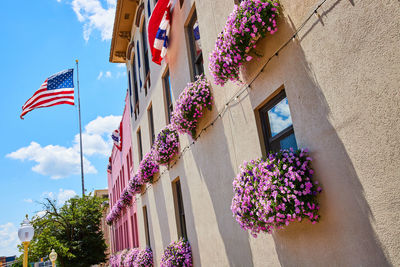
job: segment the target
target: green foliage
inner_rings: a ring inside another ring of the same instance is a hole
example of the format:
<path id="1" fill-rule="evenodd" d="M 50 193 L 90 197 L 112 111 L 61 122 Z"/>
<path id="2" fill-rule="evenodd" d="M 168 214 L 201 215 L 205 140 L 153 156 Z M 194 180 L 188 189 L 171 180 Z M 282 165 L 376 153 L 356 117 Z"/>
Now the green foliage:
<path id="1" fill-rule="evenodd" d="M 37 262 L 43 257 L 48 257 L 53 247 L 58 255 L 57 262 L 59 265 L 67 267 L 69 266 L 80 267 L 98 264 L 105 261 L 106 257 L 105 251 L 106 247 L 104 238 L 100 228 L 100 222 L 102 215 L 102 205 L 103 199 L 91 195 L 82 197 L 75 197 L 69 200 L 62 206 L 58 207 L 55 200 L 47 199 L 43 205 L 46 214 L 42 217 L 35 216 L 32 220 L 32 224 L 35 229 L 35 235 L 29 247 L 29 262 Z M 20 247 L 21 253 L 24 248 Z"/>

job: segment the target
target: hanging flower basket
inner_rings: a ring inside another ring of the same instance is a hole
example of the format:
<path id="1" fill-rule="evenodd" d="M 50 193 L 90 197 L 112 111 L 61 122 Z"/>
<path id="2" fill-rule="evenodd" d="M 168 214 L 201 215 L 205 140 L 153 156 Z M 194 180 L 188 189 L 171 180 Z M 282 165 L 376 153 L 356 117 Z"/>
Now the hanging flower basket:
<path id="1" fill-rule="evenodd" d="M 137 248 L 133 248 L 128 251 L 124 259 L 123 263 L 124 264 L 120 266 L 134 266 L 136 259 L 137 256 L 140 251 L 141 250 Z"/>
<path id="2" fill-rule="evenodd" d="M 116 220 L 120 217 L 122 209 L 124 208 L 124 205 L 122 199 L 120 198 L 114 205 L 111 210 L 109 214 L 108 214 L 106 218 L 106 222 L 109 226 L 110 225 Z"/>
<path id="3" fill-rule="evenodd" d="M 137 174 L 138 176 L 138 181 L 143 185 L 149 182 L 153 184 L 153 179 L 155 174 L 160 171 L 159 170 L 159 166 L 155 160 L 154 157 L 154 152 L 151 148 L 150 152 L 146 153 L 146 154 L 140 163 L 139 166 Z"/>
<path id="4" fill-rule="evenodd" d="M 277 153 L 270 154 L 266 160 L 261 159 L 244 162 L 240 168 L 240 172 L 233 182 L 234 195 L 231 207 L 234 216 L 242 229 L 249 230 L 254 237 L 261 232 L 271 233 L 274 229 L 280 229 L 286 226 L 291 222 L 307 219 L 314 224 L 320 220 L 319 207 L 316 195 L 322 191 L 317 182 L 312 180 L 313 171 L 310 165 L 311 159 L 307 154 L 308 150 L 283 150 Z"/>
<path id="5" fill-rule="evenodd" d="M 251 49 L 256 47 L 255 43 L 259 37 L 265 37 L 267 33 L 274 34 L 277 30 L 276 18 L 279 14 L 278 12 L 279 0 L 243 0 L 239 6 L 235 5 L 234 11 L 230 14 L 223 30 L 218 36 L 214 50 L 210 55 L 210 61 L 209 68 L 216 84 L 223 86 L 229 80 L 236 82 L 240 82 L 239 74 L 240 68 L 244 62 L 252 60 L 252 58 L 248 53 Z"/>
<path id="6" fill-rule="evenodd" d="M 147 249 L 140 250 L 136 257 L 135 264 L 132 266 L 151 267 L 153 266 L 153 254 L 151 249 L 149 248 L 145 248 Z"/>
<path id="7" fill-rule="evenodd" d="M 189 242 L 181 238 L 181 239 L 170 244 L 165 250 L 162 256 L 160 266 L 163 267 L 174 267 L 178 266 L 185 267 L 189 267 L 193 266 L 192 259 L 192 253 L 191 248 Z"/>
<path id="8" fill-rule="evenodd" d="M 124 207 L 130 206 L 132 203 L 133 196 L 130 190 L 129 191 L 129 187 L 126 187 L 123 191 L 120 197 L 120 198 L 122 202 Z"/>
<path id="9" fill-rule="evenodd" d="M 151 249 L 150 248 L 142 249 L 144 250 L 137 248 L 133 248 L 128 251 L 124 258 L 123 263 L 121 266 L 128 267 L 135 267 L 139 266 L 144 267 L 152 267 L 153 265 L 153 254 Z"/>
<path id="10" fill-rule="evenodd" d="M 171 161 L 173 157 L 179 153 L 179 136 L 177 131 L 173 129 L 172 125 L 167 125 L 158 135 L 154 144 L 154 157 L 158 164 L 162 165 L 166 165 Z"/>
<path id="11" fill-rule="evenodd" d="M 139 193 L 140 193 L 142 184 L 141 183 L 137 174 L 136 174 L 129 180 L 128 185 L 129 190 L 133 196 Z"/>
<path id="12" fill-rule="evenodd" d="M 204 111 L 207 107 L 210 111 L 212 107 L 211 85 L 204 75 L 200 75 L 202 76 L 198 76 L 196 81 L 188 84 L 180 95 L 176 102 L 174 110 L 171 117 L 171 121 L 174 128 L 181 134 L 186 133 L 190 134 L 194 139 L 196 135 L 196 129 L 198 121 L 204 114 Z"/>

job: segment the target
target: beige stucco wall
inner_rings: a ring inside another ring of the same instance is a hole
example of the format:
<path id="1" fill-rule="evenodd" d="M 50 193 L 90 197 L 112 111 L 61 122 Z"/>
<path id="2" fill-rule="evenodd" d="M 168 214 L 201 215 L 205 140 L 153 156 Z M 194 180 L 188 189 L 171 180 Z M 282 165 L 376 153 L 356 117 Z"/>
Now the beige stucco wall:
<path id="1" fill-rule="evenodd" d="M 249 89 L 227 111 L 169 171 L 142 196 L 137 197 L 138 217 L 141 247 L 145 244 L 142 206 L 146 204 L 148 211 L 151 246 L 154 254 L 155 265 L 159 265 L 163 250 L 171 241 L 178 240 L 171 183 L 175 178 L 180 177 L 181 181 L 188 236 L 192 247 L 194 266 L 400 266 L 400 170 L 400 95 L 399 91 L 400 79 L 400 5 L 399 1 L 347 0 L 327 0 L 319 10 L 320 17 L 313 16 L 293 41 L 274 58 Z M 232 216 L 230 205 L 233 194 L 231 183 L 242 161 L 261 157 L 264 153 L 257 122 L 257 108 L 283 86 L 286 90 L 298 146 L 308 147 L 314 160 L 315 178 L 321 182 L 324 190 L 320 197 L 322 221 L 314 226 L 306 222 L 293 224 L 270 235 L 261 235 L 255 239 L 241 229 Z M 174 9 L 168 60 L 174 101 L 190 79 L 190 72 L 184 26 L 196 1 L 206 73 L 208 64 L 208 55 L 213 49 L 217 33 L 221 31 L 227 16 L 233 8 L 233 0 L 185 0 L 181 10 L 178 2 Z M 242 75 L 245 82 L 255 75 L 266 60 L 284 43 L 289 39 L 319 2 L 315 0 L 281 0 L 282 12 L 278 32 L 259 41 L 258 48 L 265 56 L 246 65 Z M 141 127 L 144 155 L 150 148 L 147 108 L 152 102 L 156 134 L 166 125 L 164 92 L 161 77 L 167 67 L 164 60 L 162 67 L 151 63 L 151 88 L 147 96 L 140 92 L 140 116 L 136 121 L 132 118 L 132 129 L 135 170 L 138 165 L 136 130 Z M 225 87 L 213 86 L 214 102 L 213 111 L 207 113 L 201 122 L 200 128 L 213 119 L 224 106 L 226 102 L 240 87 L 229 82 Z M 185 146 L 193 140 L 181 134 L 181 147 Z M 134 39 L 141 38 L 139 31 L 134 29 Z"/>

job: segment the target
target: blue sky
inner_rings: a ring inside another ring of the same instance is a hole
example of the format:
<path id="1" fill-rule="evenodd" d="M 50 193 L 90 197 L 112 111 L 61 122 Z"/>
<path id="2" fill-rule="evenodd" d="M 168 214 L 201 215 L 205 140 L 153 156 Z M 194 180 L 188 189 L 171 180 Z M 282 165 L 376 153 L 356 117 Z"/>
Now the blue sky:
<path id="1" fill-rule="evenodd" d="M 32 216 L 41 211 L 40 201 L 45 197 L 52 197 L 62 202 L 76 194 L 81 194 L 78 136 L 79 131 L 77 108 L 69 105 L 62 105 L 34 110 L 27 114 L 24 120 L 19 119 L 22 105 L 40 86 L 48 76 L 65 69 L 75 67 L 75 59 L 79 59 L 82 123 L 84 138 L 85 175 L 86 189 L 90 191 L 107 187 L 107 176 L 106 169 L 108 156 L 111 152 L 111 141 L 109 136 L 119 123 L 123 108 L 127 85 L 125 65 L 108 63 L 116 0 L 49 0 L 25 1 L 4 1 L 0 10 L 0 19 L 2 27 L 0 28 L 2 60 L 0 75 L 2 96 L 0 105 L 1 123 L 0 167 L 2 171 L 0 178 L 2 192 L 0 196 L 0 256 L 18 254 L 16 247 L 18 243 L 17 230 L 25 215 Z"/>

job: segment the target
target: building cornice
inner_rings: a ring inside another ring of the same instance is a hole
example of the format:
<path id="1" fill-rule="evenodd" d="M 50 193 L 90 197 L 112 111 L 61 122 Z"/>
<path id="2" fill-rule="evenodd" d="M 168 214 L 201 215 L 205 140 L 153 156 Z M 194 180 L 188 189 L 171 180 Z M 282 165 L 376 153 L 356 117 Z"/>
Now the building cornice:
<path id="1" fill-rule="evenodd" d="M 140 1 L 138 0 L 118 0 L 116 7 L 114 23 L 110 50 L 109 61 L 113 63 L 124 63 L 126 59 L 126 54 L 127 48 L 130 42 L 132 28 L 136 11 Z"/>

